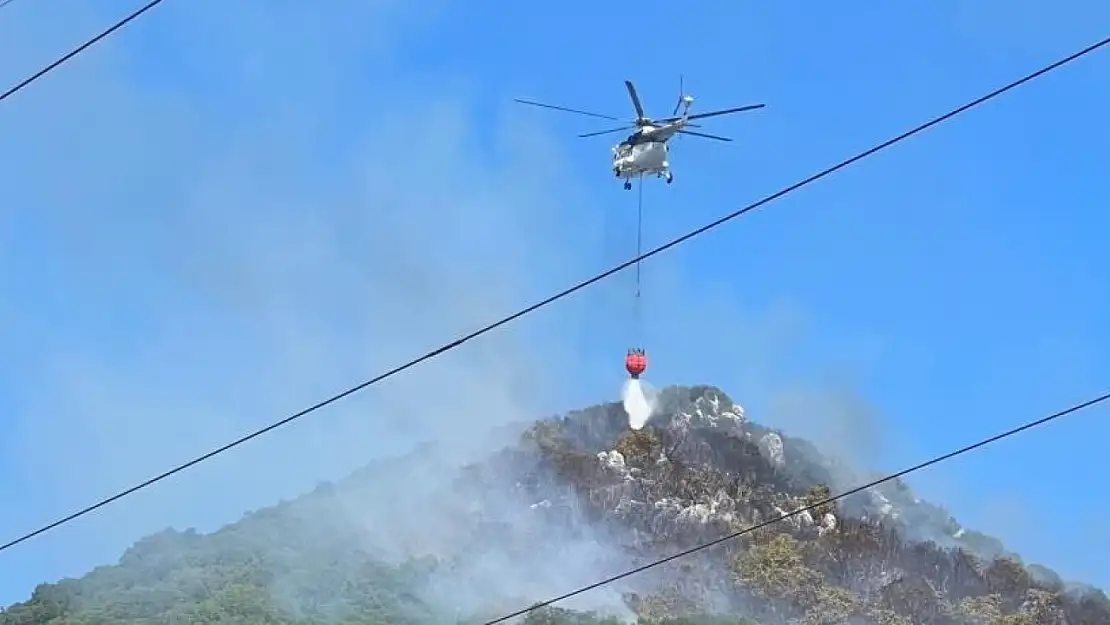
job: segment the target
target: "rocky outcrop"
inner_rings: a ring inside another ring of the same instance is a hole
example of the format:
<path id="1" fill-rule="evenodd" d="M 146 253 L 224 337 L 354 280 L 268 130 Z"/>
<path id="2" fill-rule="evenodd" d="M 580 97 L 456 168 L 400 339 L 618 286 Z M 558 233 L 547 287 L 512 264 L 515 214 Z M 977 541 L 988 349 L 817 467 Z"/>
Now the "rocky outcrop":
<path id="1" fill-rule="evenodd" d="M 523 438 L 521 448 L 538 458 L 527 481 L 537 488 L 528 493 L 542 502 L 532 506 L 541 513 L 572 507 L 606 528 L 607 535 L 645 559 L 666 555 L 786 516 L 784 521 L 699 555 L 697 583 L 686 577 L 687 599 L 697 604 L 711 588 L 735 610 L 745 610 L 765 622 L 818 622 L 830 614 L 838 615 L 835 623 L 946 625 L 981 622 L 991 625 L 1095 625 L 1084 616 L 1092 603 L 1105 599 L 1101 593 L 1079 596 L 1047 581 L 1055 575 L 1043 567 L 1028 568 L 982 535 L 967 531 L 940 508 L 919 499 L 899 479 L 812 510 L 798 510 L 830 498 L 832 475 L 845 472 L 808 443 L 751 422 L 743 408 L 715 387 L 671 387 L 661 392 L 658 409 L 643 430 L 629 430 L 619 404 L 603 405 L 537 424 Z"/>

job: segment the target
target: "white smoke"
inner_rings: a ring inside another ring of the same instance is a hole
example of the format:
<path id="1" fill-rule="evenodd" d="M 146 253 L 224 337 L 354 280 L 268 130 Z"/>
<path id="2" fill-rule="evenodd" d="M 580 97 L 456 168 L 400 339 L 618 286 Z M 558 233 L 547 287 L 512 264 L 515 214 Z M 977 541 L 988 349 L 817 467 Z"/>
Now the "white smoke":
<path id="1" fill-rule="evenodd" d="M 623 406 L 628 416 L 630 428 L 634 430 L 642 429 L 654 412 L 657 404 L 657 394 L 654 388 L 644 381 L 639 379 L 630 379 L 625 382 L 621 394 Z"/>

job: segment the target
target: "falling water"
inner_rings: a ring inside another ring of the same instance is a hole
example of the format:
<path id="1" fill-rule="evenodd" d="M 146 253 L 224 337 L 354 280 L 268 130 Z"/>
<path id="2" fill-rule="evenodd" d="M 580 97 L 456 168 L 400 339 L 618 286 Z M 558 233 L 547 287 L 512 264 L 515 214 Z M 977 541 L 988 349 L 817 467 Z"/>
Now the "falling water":
<path id="1" fill-rule="evenodd" d="M 653 388 L 643 380 L 637 379 L 630 379 L 625 382 L 621 394 L 623 406 L 628 416 L 630 429 L 641 430 L 649 419 L 654 411 L 656 403 L 656 396 Z"/>

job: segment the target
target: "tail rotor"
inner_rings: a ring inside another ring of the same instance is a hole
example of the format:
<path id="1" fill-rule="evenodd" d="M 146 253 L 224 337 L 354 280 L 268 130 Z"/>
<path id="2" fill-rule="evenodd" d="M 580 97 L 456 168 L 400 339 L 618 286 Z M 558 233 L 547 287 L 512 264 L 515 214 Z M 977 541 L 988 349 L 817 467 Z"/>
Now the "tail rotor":
<path id="1" fill-rule="evenodd" d="M 682 109 L 682 116 L 685 116 L 689 109 L 694 99 L 693 97 L 686 94 L 684 90 L 684 78 L 682 74 L 679 75 L 679 90 L 677 99 L 672 112 L 672 118 L 678 118 L 680 109 Z M 697 127 L 693 123 L 688 125 Z"/>
<path id="2" fill-rule="evenodd" d="M 680 81 L 678 98 L 672 112 L 672 117 L 679 116 L 679 110 L 682 109 L 684 115 L 689 109 L 694 100 L 693 97 L 685 93 L 684 88 L 684 80 L 682 75 L 680 73 Z"/>

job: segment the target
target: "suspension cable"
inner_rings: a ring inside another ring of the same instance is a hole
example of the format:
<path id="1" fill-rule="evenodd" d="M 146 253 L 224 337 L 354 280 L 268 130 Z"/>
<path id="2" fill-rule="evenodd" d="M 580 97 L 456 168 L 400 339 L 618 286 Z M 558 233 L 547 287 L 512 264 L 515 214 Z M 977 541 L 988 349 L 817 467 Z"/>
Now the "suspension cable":
<path id="1" fill-rule="evenodd" d="M 643 190 L 644 186 L 643 175 L 639 174 L 638 187 L 636 226 L 636 247 L 634 315 L 638 334 L 642 334 L 642 320 L 643 316 L 642 309 L 642 236 L 643 214 Z M 643 338 L 638 336 L 637 341 Z"/>

